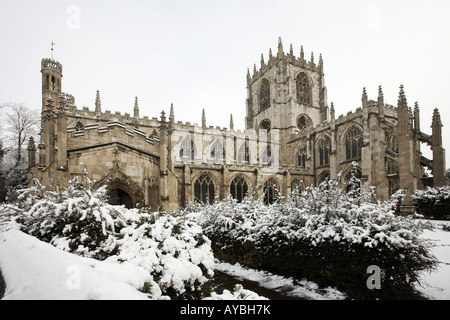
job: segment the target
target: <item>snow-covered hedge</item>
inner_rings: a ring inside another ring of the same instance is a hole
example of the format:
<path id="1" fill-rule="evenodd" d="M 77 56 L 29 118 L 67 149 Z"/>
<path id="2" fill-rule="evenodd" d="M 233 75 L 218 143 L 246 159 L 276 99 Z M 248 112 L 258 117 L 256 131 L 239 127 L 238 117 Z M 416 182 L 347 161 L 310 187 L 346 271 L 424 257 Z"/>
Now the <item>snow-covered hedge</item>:
<path id="1" fill-rule="evenodd" d="M 148 270 L 153 280 L 145 284 L 141 290 L 150 294 L 156 299 L 167 296 L 174 299 L 199 298 L 202 294 L 203 286 L 213 274 L 214 257 L 211 248 L 210 240 L 204 235 L 200 226 L 192 220 L 180 215 L 161 212 L 150 213 L 143 209 L 129 209 L 119 206 L 113 206 L 107 203 L 106 188 L 92 189 L 86 174 L 82 180 L 74 179 L 63 192 L 44 192 L 37 180 L 34 188 L 23 190 L 17 205 L 0 205 L 0 227 L 4 230 L 14 226 L 39 239 L 50 243 L 59 248 L 85 257 L 120 263 L 131 263 Z"/>
<path id="2" fill-rule="evenodd" d="M 277 274 L 297 277 L 299 279 L 306 277 L 322 286 L 333 285 L 355 298 L 368 297 L 389 297 L 396 294 L 401 287 L 408 290 L 413 282 L 417 281 L 420 271 L 433 269 L 437 261 L 430 253 L 428 243 L 418 237 L 424 227 L 411 217 L 402 217 L 395 214 L 401 194 L 397 194 L 387 202 L 377 202 L 373 190 L 367 192 L 360 190 L 356 177 L 347 185 L 342 185 L 339 180 L 325 181 L 317 188 L 309 188 L 303 192 L 295 190 L 291 196 L 267 207 L 260 201 L 248 197 L 240 204 L 232 199 L 203 207 L 190 207 L 185 210 L 195 217 L 211 241 L 216 257 L 233 262 L 239 262 L 250 267 L 263 269 Z M 366 272 L 369 265 L 377 265 L 383 270 L 382 291 L 367 290 L 366 281 L 368 277 Z"/>
<path id="3" fill-rule="evenodd" d="M 412 196 L 417 212 L 425 216 L 430 217 L 437 219 L 450 219 L 450 186 L 442 186 L 444 187 L 431 188 L 424 190 L 415 190 Z"/>

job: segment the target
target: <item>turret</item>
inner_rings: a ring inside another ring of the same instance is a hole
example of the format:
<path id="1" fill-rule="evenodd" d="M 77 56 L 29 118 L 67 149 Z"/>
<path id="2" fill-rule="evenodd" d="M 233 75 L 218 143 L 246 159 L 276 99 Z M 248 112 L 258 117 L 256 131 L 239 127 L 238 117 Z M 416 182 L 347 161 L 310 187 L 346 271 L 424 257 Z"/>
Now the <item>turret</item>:
<path id="1" fill-rule="evenodd" d="M 433 175 L 434 187 L 438 187 L 446 185 L 445 172 L 445 151 L 442 146 L 442 124 L 440 114 L 438 109 L 436 108 L 433 113 L 432 126 L 432 141 L 433 163 Z"/>
<path id="2" fill-rule="evenodd" d="M 58 97 L 61 93 L 62 83 L 62 65 L 58 62 L 52 59 L 45 58 L 41 62 L 42 84 L 42 110 L 44 110 L 46 105 L 46 98 L 51 97 L 53 101 L 58 101 Z"/>

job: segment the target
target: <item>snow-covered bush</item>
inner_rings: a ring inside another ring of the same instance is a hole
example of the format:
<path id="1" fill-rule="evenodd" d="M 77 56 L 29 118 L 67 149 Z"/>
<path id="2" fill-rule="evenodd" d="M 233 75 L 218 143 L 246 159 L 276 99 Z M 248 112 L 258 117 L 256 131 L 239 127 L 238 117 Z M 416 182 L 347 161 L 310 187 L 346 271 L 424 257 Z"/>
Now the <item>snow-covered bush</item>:
<path id="1" fill-rule="evenodd" d="M 450 219 L 450 186 L 442 186 L 444 187 L 430 188 L 423 190 L 415 190 L 412 196 L 416 209 L 417 213 L 421 214 L 427 217 L 431 217 L 437 219 Z"/>
<path id="2" fill-rule="evenodd" d="M 418 237 L 424 227 L 411 217 L 404 217 L 394 214 L 402 197 L 401 193 L 396 194 L 388 201 L 382 203 L 375 200 L 374 190 L 367 192 L 359 188 L 359 180 L 355 177 L 346 185 L 338 180 L 327 180 L 317 187 L 312 187 L 303 192 L 296 190 L 285 201 L 266 206 L 260 201 L 247 197 L 241 204 L 231 199 L 224 202 L 206 206 L 194 214 L 205 233 L 211 240 L 216 257 L 233 262 L 237 261 L 250 267 L 263 269 L 280 275 L 293 276 L 299 279 L 306 277 L 310 280 L 324 286 L 332 285 L 345 292 L 352 298 L 382 297 L 392 297 L 402 289 L 409 290 L 413 282 L 417 281 L 420 272 L 434 268 L 436 261 L 429 251 L 429 244 Z M 371 265 L 377 265 L 383 270 L 382 290 L 376 291 L 367 289 L 366 282 L 368 276 L 365 271 Z"/>
<path id="3" fill-rule="evenodd" d="M 108 205 L 106 188 L 102 187 L 94 190 L 86 172 L 82 179 L 74 178 L 62 192 L 45 192 L 39 183 L 33 188 L 23 190 L 16 205 L 0 205 L 0 227 L 5 230 L 14 226 L 39 239 L 50 243 L 59 248 L 85 257 L 119 263 L 131 263 L 144 268 L 150 273 L 152 280 L 145 284 L 141 290 L 150 294 L 156 299 L 164 295 L 173 299 L 186 298 L 201 298 L 203 286 L 213 274 L 214 257 L 211 249 L 210 240 L 204 236 L 201 228 L 196 222 L 181 215 L 158 212 L 152 213 L 142 209 L 127 209 L 122 206 Z"/>

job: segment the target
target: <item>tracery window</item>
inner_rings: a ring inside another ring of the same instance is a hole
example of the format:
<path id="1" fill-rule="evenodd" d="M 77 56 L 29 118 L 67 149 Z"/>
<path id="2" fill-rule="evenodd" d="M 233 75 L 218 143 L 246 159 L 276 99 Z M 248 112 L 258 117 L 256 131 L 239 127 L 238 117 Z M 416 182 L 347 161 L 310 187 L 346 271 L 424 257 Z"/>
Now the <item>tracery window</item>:
<path id="1" fill-rule="evenodd" d="M 386 132 L 385 136 L 386 146 L 386 150 L 391 151 L 398 154 L 399 150 L 399 144 L 397 136 L 394 135 L 393 132 Z"/>
<path id="2" fill-rule="evenodd" d="M 306 115 L 300 115 L 297 119 L 297 127 L 301 130 L 302 130 L 312 125 L 312 122 L 310 118 Z"/>
<path id="3" fill-rule="evenodd" d="M 265 119 L 261 122 L 260 127 L 260 129 L 266 130 L 267 135 L 270 136 L 271 124 L 270 120 L 269 119 Z"/>
<path id="4" fill-rule="evenodd" d="M 237 162 L 240 166 L 241 165 L 245 162 L 249 163 L 250 155 L 248 146 L 246 141 L 244 144 L 243 142 L 238 151 L 238 155 Z"/>
<path id="5" fill-rule="evenodd" d="M 269 107 L 270 107 L 270 85 L 269 81 L 265 78 L 264 78 L 261 83 L 259 94 L 260 106 L 260 110 L 263 110 Z"/>
<path id="6" fill-rule="evenodd" d="M 180 158 L 183 160 L 189 160 L 193 161 L 194 159 L 195 152 L 194 147 L 194 145 L 191 139 L 190 135 L 188 135 L 183 141 L 181 146 L 180 153 Z"/>
<path id="7" fill-rule="evenodd" d="M 388 175 L 392 175 L 400 173 L 399 172 L 399 170 L 397 162 L 391 159 L 387 158 L 386 158 L 385 162 L 386 172 Z"/>
<path id="8" fill-rule="evenodd" d="M 310 82 L 308 76 L 303 72 L 301 72 L 296 78 L 297 99 L 299 103 L 307 104 L 311 104 L 311 100 L 312 92 Z"/>
<path id="9" fill-rule="evenodd" d="M 84 130 L 84 126 L 82 122 L 81 121 L 77 121 L 76 125 L 75 126 L 75 130 L 78 131 L 82 131 Z"/>
<path id="10" fill-rule="evenodd" d="M 241 203 L 247 194 L 248 190 L 248 186 L 246 181 L 244 177 L 241 175 L 239 175 L 233 179 L 230 185 L 230 195 L 240 203 Z"/>
<path id="11" fill-rule="evenodd" d="M 298 167 L 305 169 L 306 169 L 306 158 L 307 150 L 306 146 L 303 146 L 299 148 L 297 156 L 297 163 Z"/>
<path id="12" fill-rule="evenodd" d="M 272 177 L 265 182 L 263 192 L 263 200 L 266 205 L 274 203 L 278 197 L 278 192 L 276 184 L 276 182 Z"/>
<path id="13" fill-rule="evenodd" d="M 214 184 L 210 176 L 205 173 L 204 173 L 195 181 L 194 188 L 194 195 L 195 201 L 196 201 L 202 204 L 211 204 L 214 202 L 215 192 Z"/>
<path id="14" fill-rule="evenodd" d="M 271 150 L 271 146 L 272 145 L 268 144 L 263 151 L 262 156 L 261 162 L 270 166 L 271 164 L 271 157 L 272 155 Z"/>
<path id="15" fill-rule="evenodd" d="M 331 140 L 327 137 L 326 137 L 319 141 L 319 162 L 320 166 L 327 165 L 329 165 L 329 160 L 331 148 Z"/>
<path id="16" fill-rule="evenodd" d="M 214 159 L 214 162 L 222 162 L 224 159 L 224 151 L 222 143 L 219 142 L 221 141 L 215 141 L 213 144 L 211 149 L 210 158 Z"/>
<path id="17" fill-rule="evenodd" d="M 361 158 L 363 139 L 362 134 L 360 130 L 354 126 L 347 131 L 345 144 L 346 148 L 346 160 L 349 160 Z"/>

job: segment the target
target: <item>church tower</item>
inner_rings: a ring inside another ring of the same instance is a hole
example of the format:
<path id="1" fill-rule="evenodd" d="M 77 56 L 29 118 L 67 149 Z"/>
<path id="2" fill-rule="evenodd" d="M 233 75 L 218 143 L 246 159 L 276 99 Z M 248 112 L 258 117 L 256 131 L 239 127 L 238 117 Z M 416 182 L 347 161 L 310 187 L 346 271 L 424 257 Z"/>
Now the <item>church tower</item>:
<path id="1" fill-rule="evenodd" d="M 62 65 L 58 62 L 52 59 L 44 58 L 41 62 L 42 84 L 42 110 L 44 110 L 47 103 L 47 98 L 51 97 L 53 101 L 58 101 L 59 95 L 61 94 L 62 82 Z"/>

